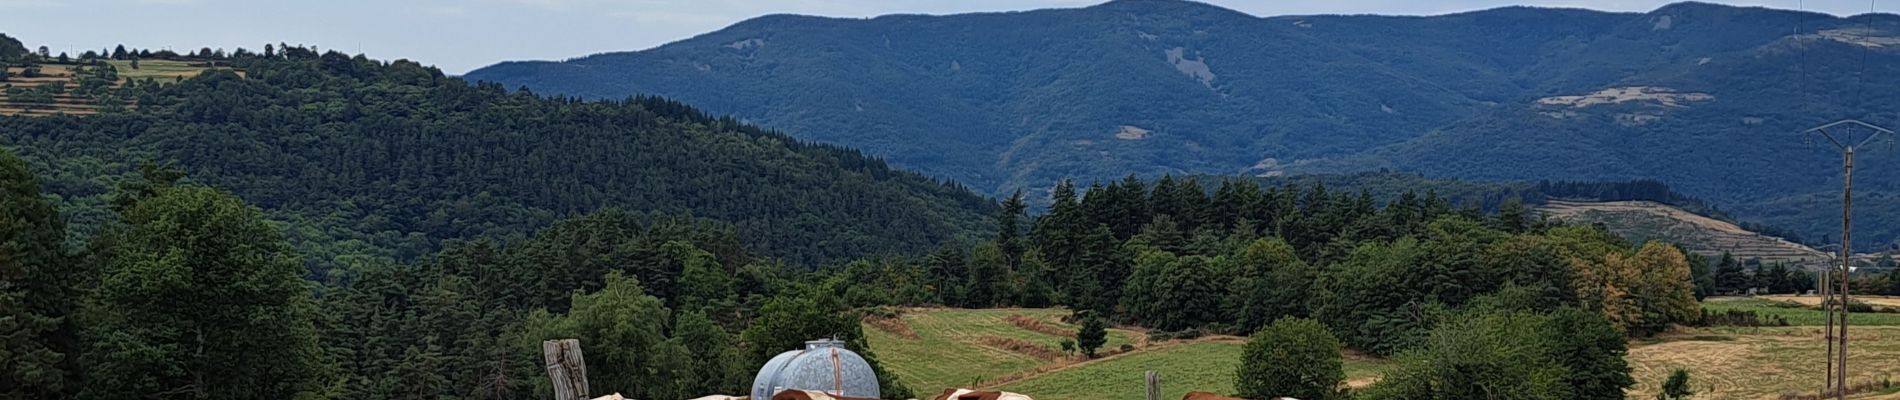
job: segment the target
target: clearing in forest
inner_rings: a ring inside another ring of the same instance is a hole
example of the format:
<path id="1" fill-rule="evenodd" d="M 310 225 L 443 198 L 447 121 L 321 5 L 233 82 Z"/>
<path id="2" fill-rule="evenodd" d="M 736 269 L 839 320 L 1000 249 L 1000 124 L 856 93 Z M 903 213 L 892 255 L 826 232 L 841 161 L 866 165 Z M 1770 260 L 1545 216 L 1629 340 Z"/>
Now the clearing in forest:
<path id="1" fill-rule="evenodd" d="M 1550 218 L 1586 224 L 1601 224 L 1611 231 L 1635 241 L 1662 240 L 1680 244 L 1703 255 L 1715 256 L 1726 251 L 1741 259 L 1756 257 L 1772 261 L 1822 260 L 1826 254 L 1800 244 L 1750 231 L 1728 222 L 1697 214 L 1664 204 L 1643 201 L 1579 202 L 1551 200 L 1537 210 Z"/>
<path id="2" fill-rule="evenodd" d="M 1025 328 L 1008 321 L 1012 316 L 1032 318 L 1044 326 L 1072 333 L 1079 327 L 1059 321 L 1070 312 L 1063 309 L 960 309 L 908 308 L 899 310 L 898 322 L 867 320 L 863 327 L 870 345 L 883 365 L 920 396 L 937 393 L 946 388 L 978 386 L 1028 371 L 1070 362 L 1065 359 L 1049 359 L 1043 355 L 1051 352 L 1060 353 L 1060 342 L 1073 336 L 1058 336 Z M 1137 332 L 1110 328 L 1104 351 L 1113 350 L 1124 344 L 1134 345 L 1143 335 Z M 1011 348 L 1005 343 L 1035 344 L 1047 347 L 1045 351 L 1025 351 Z"/>
<path id="3" fill-rule="evenodd" d="M 59 114 L 82 115 L 96 114 L 109 104 L 123 105 L 129 108 L 136 107 L 134 99 L 113 97 L 105 94 L 131 80 L 152 80 L 164 83 L 190 78 L 215 68 L 230 69 L 225 67 L 214 67 L 206 61 L 160 60 L 140 60 L 138 68 L 133 68 L 130 60 L 111 60 L 106 62 L 114 66 L 118 76 L 116 81 L 98 81 L 88 86 L 87 79 L 100 79 L 94 73 L 80 72 L 80 64 L 40 63 L 36 72 L 29 74 L 26 66 L 12 65 L 5 69 L 6 79 L 0 83 L 0 115 L 54 115 Z M 88 91 L 88 87 L 104 87 L 106 91 Z"/>
<path id="4" fill-rule="evenodd" d="M 1078 326 L 1060 321 L 1070 311 L 1062 309 L 966 309 L 914 308 L 901 310 L 895 324 L 891 319 L 867 319 L 863 328 L 872 348 L 885 368 L 922 398 L 952 387 L 998 389 L 1023 393 L 1039 400 L 1142 399 L 1143 372 L 1154 369 L 1162 374 L 1164 398 L 1179 398 L 1190 390 L 1233 393 L 1233 374 L 1239 362 L 1246 339 L 1232 336 L 1210 336 L 1194 339 L 1149 343 L 1144 332 L 1111 327 L 1101 359 L 1084 360 L 1077 356 L 1047 357 L 1051 353 L 1060 354 L 1060 341 L 1071 338 Z M 1363 385 L 1375 381 L 1387 363 L 1349 356 L 1345 363 L 1349 384 Z M 1047 346 L 1041 350 L 1022 350 L 1021 345 Z M 1133 347 L 1131 351 L 1121 352 L 1123 343 Z"/>

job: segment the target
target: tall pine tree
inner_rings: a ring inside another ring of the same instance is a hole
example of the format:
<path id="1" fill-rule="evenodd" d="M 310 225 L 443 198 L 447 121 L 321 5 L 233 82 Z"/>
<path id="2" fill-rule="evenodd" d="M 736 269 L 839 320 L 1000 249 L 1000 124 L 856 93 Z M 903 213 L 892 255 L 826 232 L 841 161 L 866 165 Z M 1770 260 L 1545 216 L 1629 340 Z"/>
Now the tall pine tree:
<path id="1" fill-rule="evenodd" d="M 63 226 L 54 206 L 41 196 L 39 183 L 23 161 L 0 147 L 0 399 L 44 399 L 61 398 L 77 387 L 72 371 L 75 357 L 72 322 L 64 317 L 71 315 L 76 295 L 72 265 L 64 256 L 62 245 L 64 238 Z"/>

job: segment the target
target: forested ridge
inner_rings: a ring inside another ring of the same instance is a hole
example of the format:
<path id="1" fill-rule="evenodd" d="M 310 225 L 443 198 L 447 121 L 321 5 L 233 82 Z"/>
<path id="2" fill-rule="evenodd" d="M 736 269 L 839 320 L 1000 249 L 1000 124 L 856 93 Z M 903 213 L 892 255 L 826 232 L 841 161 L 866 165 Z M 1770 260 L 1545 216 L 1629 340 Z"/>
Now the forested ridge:
<path id="1" fill-rule="evenodd" d="M 681 103 L 640 96 L 619 101 L 586 101 L 513 92 L 493 84 L 472 85 L 409 61 L 384 62 L 289 46 L 262 54 L 240 51 L 220 59 L 242 72 L 214 71 L 177 82 L 134 82 L 122 90 L 140 105 L 135 109 L 87 117 L 0 118 L 0 141 L 46 172 L 45 187 L 62 199 L 76 231 L 87 232 L 107 218 L 105 195 L 143 162 L 177 165 L 193 180 L 233 192 L 286 224 L 286 234 L 320 270 L 369 258 L 408 260 L 433 252 L 443 240 L 521 235 L 563 217 L 609 207 L 694 215 L 729 222 L 758 252 L 804 264 L 831 262 L 862 254 L 913 252 L 960 235 L 987 230 L 983 217 L 995 204 L 958 186 L 895 169 L 848 148 L 806 143 L 729 119 L 709 116 Z"/>
<path id="2" fill-rule="evenodd" d="M 473 71 L 466 77 L 529 87 L 542 92 L 611 99 L 635 93 L 667 96 L 820 141 L 853 146 L 917 171 L 953 179 L 998 197 L 1020 188 L 1041 193 L 1060 178 L 1113 179 L 1123 176 L 1348 173 L 1386 168 L 1465 180 L 1659 180 L 1747 219 L 1785 228 L 1805 238 L 1835 237 L 1840 174 L 1839 152 L 1804 146 L 1798 131 L 1849 117 L 1892 127 L 1899 116 L 1882 106 L 1900 101 L 1887 87 L 1900 86 L 1900 52 L 1881 44 L 1900 39 L 1900 19 L 1888 13 L 1841 16 L 1795 10 L 1682 1 L 1639 13 L 1532 7 L 1507 7 L 1431 16 L 1337 15 L 1259 16 L 1190 0 L 1116 0 L 1080 7 L 1017 12 L 834 18 L 792 15 L 764 16 L 651 49 L 593 54 L 557 61 L 508 61 Z M 1890 199 L 1900 187 L 1900 156 L 1867 150 L 1856 188 L 1870 198 Z M 1887 247 L 1900 240 L 1895 201 L 1868 201 L 1855 248 Z"/>

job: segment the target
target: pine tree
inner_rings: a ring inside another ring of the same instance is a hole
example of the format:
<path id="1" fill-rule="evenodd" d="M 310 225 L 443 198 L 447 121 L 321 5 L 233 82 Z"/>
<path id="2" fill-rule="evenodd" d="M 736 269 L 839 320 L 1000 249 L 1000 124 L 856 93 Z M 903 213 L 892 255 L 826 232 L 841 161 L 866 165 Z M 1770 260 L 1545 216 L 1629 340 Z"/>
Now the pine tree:
<path id="1" fill-rule="evenodd" d="M 1520 233 L 1525 231 L 1530 224 L 1528 212 L 1518 197 L 1510 197 L 1500 204 L 1496 216 L 1496 224 L 1499 229 L 1512 233 Z"/>
<path id="2" fill-rule="evenodd" d="M 1076 343 L 1087 358 L 1095 358 L 1097 351 L 1107 342 L 1106 322 L 1098 313 L 1084 311 L 1079 329 L 1076 336 Z"/>
<path id="3" fill-rule="evenodd" d="M 74 265 L 63 254 L 64 229 L 55 207 L 41 196 L 38 180 L 29 171 L 25 162 L 5 149 L 0 147 L 0 399 L 25 399 L 62 398 L 76 388 L 74 322 L 65 317 L 72 314 L 78 293 Z"/>
<path id="4" fill-rule="evenodd" d="M 972 252 L 967 269 L 968 275 L 964 282 L 964 303 L 965 307 L 984 308 L 997 306 L 1006 293 L 1003 283 L 1008 276 L 1007 261 L 1000 248 L 992 243 L 985 243 L 977 246 Z"/>
<path id="5" fill-rule="evenodd" d="M 1002 204 L 1002 208 L 996 219 L 999 231 L 996 237 L 996 244 L 1008 261 L 1007 265 L 1014 266 L 1020 260 L 1023 246 L 1021 235 L 1022 230 L 1021 221 L 1025 216 L 1026 207 L 1021 190 L 1017 190 Z"/>
<path id="6" fill-rule="evenodd" d="M 1716 294 L 1738 294 L 1747 290 L 1750 285 L 1749 278 L 1742 266 L 1731 254 L 1725 252 L 1716 264 L 1714 271 Z"/>
<path id="7" fill-rule="evenodd" d="M 1207 196 L 1207 192 L 1198 179 L 1190 177 L 1183 180 L 1174 194 L 1175 199 L 1171 202 L 1175 208 L 1174 213 L 1183 230 L 1189 232 L 1194 232 L 1199 230 L 1205 225 L 1211 224 L 1212 218 L 1211 202 Z"/>

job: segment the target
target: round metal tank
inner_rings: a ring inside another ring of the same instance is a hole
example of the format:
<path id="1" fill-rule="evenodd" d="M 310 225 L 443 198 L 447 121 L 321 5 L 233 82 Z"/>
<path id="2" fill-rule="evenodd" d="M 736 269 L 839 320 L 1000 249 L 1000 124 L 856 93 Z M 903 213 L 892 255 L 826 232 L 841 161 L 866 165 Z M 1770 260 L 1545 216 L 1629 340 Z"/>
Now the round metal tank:
<path id="1" fill-rule="evenodd" d="M 790 389 L 820 391 L 845 397 L 868 398 L 879 398 L 881 393 L 876 376 L 866 361 L 858 354 L 844 348 L 843 342 L 831 339 L 807 341 L 804 349 L 785 352 L 770 359 L 758 373 L 752 385 L 750 395 L 752 399 L 765 400 L 780 391 Z"/>

